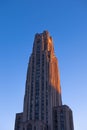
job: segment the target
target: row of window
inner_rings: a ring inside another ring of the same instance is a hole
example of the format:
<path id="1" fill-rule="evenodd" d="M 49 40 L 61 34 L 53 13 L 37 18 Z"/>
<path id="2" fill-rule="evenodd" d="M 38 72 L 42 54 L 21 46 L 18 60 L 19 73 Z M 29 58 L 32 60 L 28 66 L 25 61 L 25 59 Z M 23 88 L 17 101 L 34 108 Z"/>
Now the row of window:
<path id="1" fill-rule="evenodd" d="M 35 119 L 39 119 L 39 92 L 40 86 L 39 82 L 40 74 L 40 44 L 38 44 L 36 52 L 36 72 L 35 81 L 36 79 L 35 84 Z"/>
<path id="2" fill-rule="evenodd" d="M 33 95 L 34 83 L 33 85 L 34 81 L 33 83 L 34 79 L 34 57 L 33 55 L 32 62 L 32 76 L 31 83 L 31 87 L 30 100 L 30 113 L 29 117 L 30 115 L 30 120 L 32 120 L 32 116 L 33 108 L 33 102 L 34 98 L 33 100 Z"/>
<path id="3" fill-rule="evenodd" d="M 42 89 L 41 94 L 41 119 L 44 120 L 44 53 L 42 56 L 42 81 L 41 88 L 42 86 L 41 91 Z"/>

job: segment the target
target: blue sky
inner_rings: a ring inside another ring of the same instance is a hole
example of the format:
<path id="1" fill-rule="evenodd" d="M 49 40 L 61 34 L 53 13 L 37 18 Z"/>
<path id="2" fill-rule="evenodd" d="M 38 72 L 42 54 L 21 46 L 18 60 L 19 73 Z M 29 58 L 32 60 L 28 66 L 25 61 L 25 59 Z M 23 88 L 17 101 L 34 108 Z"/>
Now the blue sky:
<path id="1" fill-rule="evenodd" d="M 44 30 L 48 30 L 53 38 L 54 43 L 55 53 L 58 59 L 59 64 L 62 93 L 63 103 L 69 105 L 73 111 L 74 125 L 75 130 L 87 130 L 87 100 L 86 102 L 87 94 L 87 1 L 85 0 L 43 0 L 45 1 L 39 0 L 14 0 L 16 1 L 8 0 L 0 0 L 0 130 L 13 130 L 15 121 L 15 113 L 22 111 L 23 105 L 23 100 L 25 88 L 25 84 L 27 68 L 29 57 L 32 51 L 33 42 L 35 33 L 40 33 Z"/>

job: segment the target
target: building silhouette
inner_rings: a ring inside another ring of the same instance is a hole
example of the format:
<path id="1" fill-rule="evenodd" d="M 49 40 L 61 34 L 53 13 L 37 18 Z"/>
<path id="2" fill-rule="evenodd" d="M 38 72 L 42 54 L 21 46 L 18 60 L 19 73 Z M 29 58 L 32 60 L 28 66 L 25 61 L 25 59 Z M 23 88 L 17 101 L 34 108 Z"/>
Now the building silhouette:
<path id="1" fill-rule="evenodd" d="M 32 53 L 30 57 L 27 71 L 26 84 L 24 100 L 23 111 L 22 113 L 17 113 L 16 116 L 15 122 L 15 126 L 14 130 L 74 130 L 73 125 L 73 118 L 71 109 L 66 105 L 62 105 L 61 93 L 60 80 L 58 64 L 58 61 L 56 57 L 54 52 L 54 48 L 52 38 L 49 34 L 48 31 L 44 31 L 43 33 L 37 34 L 35 36 Z"/>

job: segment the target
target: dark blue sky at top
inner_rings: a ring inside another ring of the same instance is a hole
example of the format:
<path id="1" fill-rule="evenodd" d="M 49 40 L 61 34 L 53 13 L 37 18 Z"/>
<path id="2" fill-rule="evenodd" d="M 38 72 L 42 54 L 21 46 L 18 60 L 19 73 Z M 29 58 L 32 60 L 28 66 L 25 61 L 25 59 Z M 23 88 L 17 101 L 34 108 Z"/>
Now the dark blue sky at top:
<path id="1" fill-rule="evenodd" d="M 71 107 L 73 111 L 74 115 L 75 130 L 87 129 L 86 122 L 87 110 L 86 112 L 87 106 L 86 100 L 87 84 L 87 1 L 85 0 L 36 0 L 7 0 L 0 0 L 0 116 L 0 129 L 5 130 L 5 129 L 10 130 L 14 128 L 15 117 L 15 113 L 22 111 L 23 100 L 25 84 L 26 74 L 28 62 L 29 57 L 32 51 L 33 42 L 35 33 L 40 33 L 44 30 L 48 30 L 53 38 L 54 43 L 55 53 L 58 59 L 59 63 L 60 75 L 62 91 L 63 102 Z M 4 125 L 4 121 L 5 123 L 7 125 Z"/>

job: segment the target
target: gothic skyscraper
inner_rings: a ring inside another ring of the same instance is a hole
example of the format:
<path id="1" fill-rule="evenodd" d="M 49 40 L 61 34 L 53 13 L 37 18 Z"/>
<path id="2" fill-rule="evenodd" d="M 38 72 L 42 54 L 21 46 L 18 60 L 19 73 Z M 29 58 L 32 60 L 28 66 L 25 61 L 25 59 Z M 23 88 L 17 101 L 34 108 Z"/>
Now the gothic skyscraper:
<path id="1" fill-rule="evenodd" d="M 56 57 L 54 52 L 54 48 L 52 38 L 49 34 L 48 31 L 44 31 L 44 32 L 40 34 L 36 34 L 35 36 L 32 53 L 30 57 L 27 71 L 26 84 L 24 100 L 23 112 L 21 113 L 17 113 L 16 116 L 15 126 L 15 130 L 74 130 L 73 127 L 73 122 L 72 113 L 71 109 L 67 106 L 66 105 L 62 105 L 61 93 L 60 80 L 58 64 L 58 61 Z"/>

